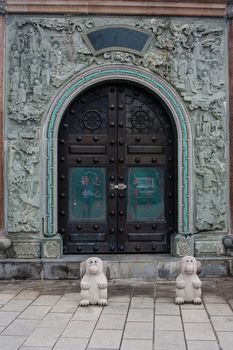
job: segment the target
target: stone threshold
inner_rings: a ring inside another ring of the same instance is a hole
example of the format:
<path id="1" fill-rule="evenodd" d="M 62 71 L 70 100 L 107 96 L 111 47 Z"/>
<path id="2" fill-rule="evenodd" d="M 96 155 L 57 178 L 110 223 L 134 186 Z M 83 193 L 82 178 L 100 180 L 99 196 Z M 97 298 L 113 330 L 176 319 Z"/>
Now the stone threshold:
<path id="1" fill-rule="evenodd" d="M 135 254 L 118 254 L 114 255 L 100 254 L 98 255 L 105 263 L 106 273 L 109 280 L 124 279 L 138 279 L 148 281 L 175 279 L 177 274 L 176 263 L 179 259 L 169 254 L 145 254 L 141 255 Z M 80 263 L 95 254 L 87 254 L 85 255 L 66 255 L 59 259 L 5 259 L 0 260 L 0 279 L 11 280 L 9 279 L 22 280 L 26 279 L 35 280 L 80 279 Z M 201 278 L 233 276 L 233 270 L 232 265 L 233 257 L 219 257 L 210 256 L 197 258 L 202 264 L 199 274 Z"/>

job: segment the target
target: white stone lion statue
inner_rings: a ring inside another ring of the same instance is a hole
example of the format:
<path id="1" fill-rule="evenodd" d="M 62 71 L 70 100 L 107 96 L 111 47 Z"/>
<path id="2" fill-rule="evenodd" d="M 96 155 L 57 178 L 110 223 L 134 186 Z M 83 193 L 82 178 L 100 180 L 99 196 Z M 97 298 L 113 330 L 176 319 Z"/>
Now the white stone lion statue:
<path id="1" fill-rule="evenodd" d="M 81 282 L 81 295 L 80 306 L 96 305 L 105 306 L 107 305 L 107 279 L 104 273 L 103 268 L 103 263 L 101 259 L 96 257 L 90 257 L 85 261 L 81 263 L 80 268 L 80 276 L 82 277 Z"/>
<path id="2" fill-rule="evenodd" d="M 177 264 L 179 270 L 179 274 L 176 279 L 176 293 L 175 304 L 182 304 L 186 302 L 192 302 L 195 304 L 202 304 L 201 297 L 201 289 L 202 283 L 197 275 L 197 270 L 201 265 L 201 263 L 191 256 L 186 256 L 181 259 Z"/>

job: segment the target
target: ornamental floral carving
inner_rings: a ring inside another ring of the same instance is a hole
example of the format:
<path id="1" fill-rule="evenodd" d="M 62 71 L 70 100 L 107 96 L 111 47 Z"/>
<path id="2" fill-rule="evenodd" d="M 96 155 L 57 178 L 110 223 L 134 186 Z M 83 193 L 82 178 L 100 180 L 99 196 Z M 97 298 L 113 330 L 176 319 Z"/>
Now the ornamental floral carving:
<path id="1" fill-rule="evenodd" d="M 40 168 L 40 144 L 39 137 L 42 117 L 50 101 L 60 86 L 84 69 L 104 64 L 117 64 L 121 63 L 141 67 L 158 74 L 168 81 L 181 95 L 190 113 L 194 139 L 195 205 L 195 231 L 226 230 L 226 220 L 226 113 L 225 109 L 226 101 L 225 43 L 224 22 L 220 20 L 165 19 L 161 18 L 121 18 L 81 17 L 11 16 L 7 26 L 8 84 L 7 88 L 8 108 L 7 132 L 9 159 L 8 211 L 9 231 L 39 231 L 40 211 L 39 186 Z M 149 33 L 152 37 L 150 45 L 142 56 L 127 50 L 108 51 L 95 56 L 84 41 L 82 34 L 91 29 L 113 24 L 131 26 Z"/>

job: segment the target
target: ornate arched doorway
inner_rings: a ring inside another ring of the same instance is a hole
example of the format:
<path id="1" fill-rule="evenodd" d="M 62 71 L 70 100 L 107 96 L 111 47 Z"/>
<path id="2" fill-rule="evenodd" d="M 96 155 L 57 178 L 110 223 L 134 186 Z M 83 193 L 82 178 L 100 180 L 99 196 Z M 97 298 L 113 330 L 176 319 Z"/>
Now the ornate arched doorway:
<path id="1" fill-rule="evenodd" d="M 66 253 L 117 252 L 170 252 L 170 235 L 177 231 L 177 137 L 172 117 L 159 98 L 139 85 L 120 81 L 111 81 L 96 85 L 84 91 L 70 103 L 62 117 L 59 128 L 58 137 L 58 230 L 63 236 L 64 247 Z"/>
<path id="2" fill-rule="evenodd" d="M 180 241 L 184 245 L 184 238 L 189 236 L 194 232 L 193 225 L 193 186 L 192 178 L 193 166 L 192 149 L 193 145 L 191 128 L 189 115 L 180 97 L 170 84 L 156 74 L 152 74 L 144 69 L 121 65 L 104 66 L 90 69 L 76 76 L 62 87 L 52 101 L 50 106 L 44 116 L 42 138 L 42 155 L 43 165 L 42 187 L 43 193 L 42 198 L 46 199 L 43 203 L 43 215 L 42 219 L 44 230 L 44 245 L 55 244 L 61 252 L 64 236 L 64 232 L 58 227 L 59 217 L 58 205 L 60 200 L 60 191 L 57 174 L 58 166 L 58 136 L 62 118 L 72 102 L 85 91 L 99 84 L 107 83 L 115 81 L 125 83 L 131 82 L 146 89 L 164 105 L 175 126 L 177 138 L 177 206 L 176 210 L 177 216 L 177 231 L 171 235 L 171 251 L 175 254 Z M 187 243 L 191 249 L 192 243 L 190 239 Z"/>

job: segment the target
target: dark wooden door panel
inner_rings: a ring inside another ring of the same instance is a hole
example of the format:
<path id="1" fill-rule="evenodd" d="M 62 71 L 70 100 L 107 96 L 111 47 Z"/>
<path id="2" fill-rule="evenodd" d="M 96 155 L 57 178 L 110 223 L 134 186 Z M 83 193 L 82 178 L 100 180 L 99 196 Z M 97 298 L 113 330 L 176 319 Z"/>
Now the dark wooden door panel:
<path id="1" fill-rule="evenodd" d="M 64 237 L 65 253 L 75 253 L 140 252 L 168 252 L 170 235 L 176 228 L 176 160 L 175 137 L 169 116 L 161 104 L 148 92 L 129 84 L 116 83 L 96 86 L 78 97 L 70 106 L 64 115 L 60 126 L 58 146 L 58 220 L 59 231 Z"/>

